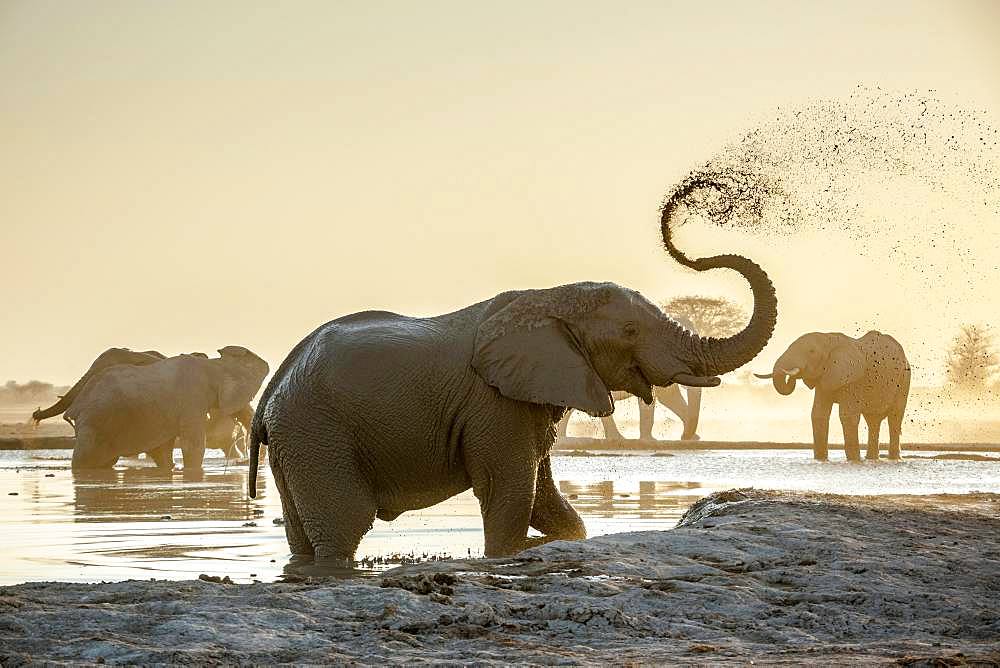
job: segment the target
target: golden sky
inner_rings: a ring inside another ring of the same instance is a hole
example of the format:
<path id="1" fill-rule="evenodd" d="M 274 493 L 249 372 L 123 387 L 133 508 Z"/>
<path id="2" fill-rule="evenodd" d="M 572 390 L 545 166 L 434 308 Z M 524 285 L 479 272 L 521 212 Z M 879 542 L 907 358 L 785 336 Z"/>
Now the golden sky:
<path id="1" fill-rule="evenodd" d="M 933 89 L 943 98 L 984 112 L 1000 127 L 1000 2 L 499 2 L 205 2 L 0 0 L 0 379 L 71 381 L 106 347 L 154 348 L 170 354 L 236 344 L 251 347 L 274 366 L 315 325 L 353 311 L 377 307 L 415 315 L 443 313 L 511 288 L 540 287 L 580 280 L 614 280 L 658 300 L 694 291 L 747 298 L 738 278 L 687 273 L 669 262 L 657 245 L 657 208 L 668 186 L 777 108 L 849 93 L 858 83 L 900 90 Z M 971 300 L 932 324 L 911 281 L 877 257 L 858 258 L 842 239 L 765 240 L 709 232 L 691 239 L 700 250 L 744 252 L 766 267 L 779 289 L 779 328 L 759 367 L 800 332 L 816 329 L 860 334 L 875 326 L 921 352 L 926 377 L 935 351 L 959 324 L 981 311 L 1000 325 L 1000 303 Z M 987 238 L 973 252 L 1000 256 Z M 871 288 L 873 279 L 885 284 L 885 298 Z"/>

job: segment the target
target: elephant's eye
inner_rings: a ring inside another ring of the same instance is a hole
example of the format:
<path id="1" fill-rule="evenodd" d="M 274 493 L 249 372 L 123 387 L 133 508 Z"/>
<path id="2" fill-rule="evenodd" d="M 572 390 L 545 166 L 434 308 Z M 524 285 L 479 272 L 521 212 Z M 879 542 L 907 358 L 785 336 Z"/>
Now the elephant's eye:
<path id="1" fill-rule="evenodd" d="M 631 322 L 629 322 L 624 325 L 623 329 L 624 333 L 627 337 L 632 338 L 638 336 L 639 331 L 637 325 Z"/>

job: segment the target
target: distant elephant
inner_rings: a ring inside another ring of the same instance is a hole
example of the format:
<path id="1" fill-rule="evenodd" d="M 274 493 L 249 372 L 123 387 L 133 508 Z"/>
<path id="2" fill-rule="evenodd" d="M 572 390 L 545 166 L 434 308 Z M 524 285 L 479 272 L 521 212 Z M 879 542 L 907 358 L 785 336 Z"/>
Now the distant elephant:
<path id="1" fill-rule="evenodd" d="M 36 424 L 48 418 L 64 413 L 73 402 L 90 379 L 105 369 L 115 365 L 144 366 L 167 358 L 161 353 L 153 350 L 137 352 L 124 348 L 112 348 L 105 351 L 98 356 L 84 375 L 53 405 L 45 409 L 39 409 L 33 412 L 32 418 Z M 245 449 L 240 449 L 240 443 L 245 441 L 245 437 L 234 437 L 234 432 L 238 426 L 243 433 L 248 433 L 253 412 L 252 408 L 248 404 L 232 415 L 213 414 L 208 416 L 206 427 L 206 449 L 221 449 L 227 458 L 234 459 L 245 457 Z M 195 356 L 207 358 L 204 353 L 190 353 Z M 161 462 L 165 465 L 165 461 L 161 456 Z M 170 458 L 172 463 L 172 452 Z"/>
<path id="2" fill-rule="evenodd" d="M 682 420 L 683 427 L 680 440 L 693 441 L 700 439 L 697 432 L 702 389 L 694 387 L 686 388 L 689 400 L 684 399 L 679 386 L 674 385 L 665 388 L 653 387 L 654 402 L 648 405 L 638 400 L 640 440 L 653 441 L 652 431 L 655 421 L 655 410 L 657 402 L 664 405 Z M 613 416 L 600 417 L 604 432 L 604 439 L 624 440 L 625 438 L 618 429 Z M 560 438 L 566 437 L 570 417 L 575 409 L 569 407 L 558 424 L 557 431 Z M 615 402 L 634 398 L 630 393 L 616 391 L 611 394 Z"/>
<path id="3" fill-rule="evenodd" d="M 225 416 L 239 415 L 244 420 L 248 420 L 249 403 L 260 387 L 269 370 L 266 362 L 244 347 L 227 346 L 219 350 L 220 357 L 211 359 L 195 355 L 181 355 L 141 366 L 118 365 L 104 369 L 87 382 L 66 412 L 66 418 L 75 427 L 76 439 L 72 463 L 73 469 L 111 468 L 120 457 L 146 452 L 161 467 L 172 468 L 172 451 L 176 442 L 181 446 L 185 469 L 201 469 L 206 443 L 206 417 L 209 413 Z"/>
<path id="4" fill-rule="evenodd" d="M 858 430 L 860 416 L 864 416 L 868 429 L 867 459 L 879 459 L 879 436 L 881 422 L 887 418 L 890 435 L 889 458 L 899 460 L 901 427 L 909 392 L 911 371 L 902 346 L 892 337 L 872 330 L 860 338 L 855 339 L 841 333 L 807 333 L 795 340 L 775 363 L 771 374 L 754 374 L 761 378 L 771 378 L 775 388 L 781 395 L 789 395 L 794 391 L 796 380 L 801 378 L 806 386 L 815 391 L 812 415 L 814 458 L 821 460 L 828 459 L 828 437 L 830 413 L 834 403 L 838 403 L 847 459 L 860 462 Z"/>
<path id="5" fill-rule="evenodd" d="M 654 385 L 717 386 L 718 375 L 739 368 L 754 358 L 770 338 L 776 320 L 776 297 L 766 273 L 750 260 L 732 254 L 690 261 L 673 247 L 666 221 L 661 227 L 668 252 L 696 270 L 725 267 L 737 270 L 748 280 L 755 296 L 755 312 L 745 329 L 731 338 L 702 338 L 687 331 L 638 293 L 611 283 L 576 283 L 547 289 L 511 291 L 449 314 L 418 318 L 379 311 L 356 313 L 323 324 L 293 348 L 262 393 L 250 435 L 250 495 L 254 497 L 259 446 L 266 443 L 274 480 L 281 497 L 290 551 L 320 565 L 350 566 L 359 542 L 376 517 L 388 521 L 409 510 L 427 507 L 471 488 L 481 504 L 487 556 L 509 555 L 525 547 L 529 525 L 551 538 L 581 538 L 587 535 L 581 518 L 555 486 L 549 455 L 558 422 L 567 406 L 601 417 L 613 413 L 610 391 L 625 390 L 651 404 Z"/>
<path id="6" fill-rule="evenodd" d="M 654 441 L 652 432 L 655 421 L 655 409 L 657 402 L 665 406 L 681 419 L 683 426 L 681 440 L 699 440 L 697 433 L 702 394 L 702 387 L 687 387 L 687 402 L 683 397 L 679 386 L 674 385 L 667 387 L 653 386 L 654 401 L 650 404 L 646 404 L 642 401 L 638 400 L 640 439 L 646 441 Z M 605 439 L 623 440 L 623 436 L 618 429 L 613 416 L 600 417 L 603 426 Z M 570 417 L 575 409 L 568 407 L 558 425 L 558 434 L 560 438 L 566 437 Z M 672 315 L 675 320 L 690 331 L 697 333 L 690 320 L 682 316 Z M 611 393 L 615 402 L 628 399 L 633 396 L 627 392 L 616 391 Z"/>

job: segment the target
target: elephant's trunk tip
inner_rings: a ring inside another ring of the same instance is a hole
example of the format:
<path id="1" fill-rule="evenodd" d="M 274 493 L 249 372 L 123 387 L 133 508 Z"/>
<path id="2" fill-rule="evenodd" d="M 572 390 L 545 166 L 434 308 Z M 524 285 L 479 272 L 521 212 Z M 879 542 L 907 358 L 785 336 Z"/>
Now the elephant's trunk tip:
<path id="1" fill-rule="evenodd" d="M 775 389 L 778 393 L 784 396 L 788 396 L 794 391 L 796 384 L 796 379 L 794 376 L 790 376 L 783 372 L 777 372 L 772 375 L 772 382 Z"/>

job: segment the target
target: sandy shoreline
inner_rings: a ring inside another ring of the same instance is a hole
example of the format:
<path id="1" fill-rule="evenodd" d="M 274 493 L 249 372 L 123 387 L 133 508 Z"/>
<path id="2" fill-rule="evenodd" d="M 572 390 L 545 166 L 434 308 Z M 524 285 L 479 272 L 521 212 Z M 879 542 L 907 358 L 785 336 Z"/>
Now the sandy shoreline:
<path id="1" fill-rule="evenodd" d="M 0 663 L 6 666 L 27 662 L 222 663 L 396 662 L 527 663 L 679 662 L 696 664 L 795 663 L 882 664 L 900 661 L 1000 661 L 1000 495 L 980 494 L 897 497 L 862 497 L 746 491 L 718 493 L 699 502 L 675 530 L 608 535 L 581 542 L 558 542 L 530 550 L 513 559 L 440 562 L 394 569 L 377 578 L 230 585 L 201 581 L 130 581 L 104 584 L 30 583 L 0 588 Z"/>

